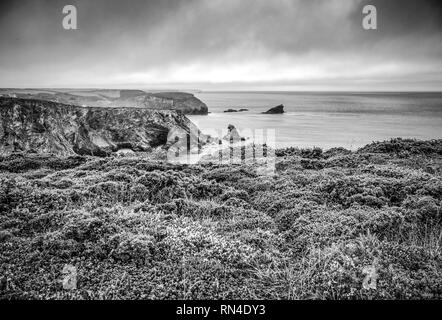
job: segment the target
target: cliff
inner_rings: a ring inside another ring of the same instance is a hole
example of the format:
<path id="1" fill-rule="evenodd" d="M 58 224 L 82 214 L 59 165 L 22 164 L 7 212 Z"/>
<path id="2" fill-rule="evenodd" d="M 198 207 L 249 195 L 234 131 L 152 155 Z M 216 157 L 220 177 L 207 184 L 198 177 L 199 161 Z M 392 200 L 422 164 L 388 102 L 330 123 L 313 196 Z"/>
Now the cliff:
<path id="1" fill-rule="evenodd" d="M 175 110 L 187 114 L 208 114 L 208 109 L 206 105 L 192 94 L 181 92 L 162 92 L 152 93 L 139 90 L 85 89 L 87 90 L 73 89 L 50 89 L 46 90 L 32 89 L 0 89 L 0 96 L 12 97 L 41 100 L 80 106 L 99 107 L 135 107 L 156 110 Z"/>
<path id="2" fill-rule="evenodd" d="M 200 100 L 193 95 L 194 94 L 179 92 L 165 92 L 161 93 L 154 93 L 149 95 L 158 99 L 164 99 L 172 101 L 172 109 L 181 111 L 185 114 L 208 114 L 208 107 Z"/>
<path id="3" fill-rule="evenodd" d="M 188 133 L 195 128 L 191 121 L 181 113 L 173 110 L 165 110 L 161 111 L 142 108 L 83 107 L 39 100 L 0 97 L 0 154 L 6 155 L 15 152 L 30 152 L 60 155 L 70 155 L 74 154 L 104 156 L 122 149 L 129 149 L 133 151 L 149 151 L 152 147 L 168 145 L 168 135 L 173 138 L 171 132 Z"/>

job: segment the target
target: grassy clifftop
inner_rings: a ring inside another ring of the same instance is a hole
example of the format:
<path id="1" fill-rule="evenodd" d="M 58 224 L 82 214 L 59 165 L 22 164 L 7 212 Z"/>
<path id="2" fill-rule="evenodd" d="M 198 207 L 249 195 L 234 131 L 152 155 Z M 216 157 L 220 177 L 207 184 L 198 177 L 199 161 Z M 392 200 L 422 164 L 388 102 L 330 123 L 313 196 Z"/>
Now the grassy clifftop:
<path id="1" fill-rule="evenodd" d="M 253 166 L 243 165 L 224 166 L 212 164 L 189 166 L 170 165 L 160 159 L 71 157 L 57 158 L 38 156 L 27 158 L 17 155 L 0 158 L 0 256 L 1 298 L 133 299 L 242 298 L 370 299 L 411 298 L 431 299 L 442 297 L 442 271 L 441 242 L 442 213 L 441 140 L 422 141 L 397 139 L 369 145 L 356 152 L 338 148 L 327 151 L 291 149 L 278 150 L 275 176 L 259 176 Z M 76 266 L 78 275 L 77 290 L 64 290 L 61 283 L 63 267 L 67 264 Z"/>

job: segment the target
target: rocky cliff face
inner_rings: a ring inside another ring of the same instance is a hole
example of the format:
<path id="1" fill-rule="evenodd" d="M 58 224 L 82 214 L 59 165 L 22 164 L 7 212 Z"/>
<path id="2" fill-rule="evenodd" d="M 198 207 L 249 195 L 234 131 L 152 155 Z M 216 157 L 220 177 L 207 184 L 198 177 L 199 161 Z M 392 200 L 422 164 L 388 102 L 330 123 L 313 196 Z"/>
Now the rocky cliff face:
<path id="1" fill-rule="evenodd" d="M 183 113 L 184 114 L 208 114 L 208 107 L 191 93 L 175 92 L 148 93 L 138 90 L 120 90 L 120 97 L 112 101 L 112 105 L 117 104 L 118 106 L 135 107 L 139 107 L 157 110 L 175 110 Z"/>
<path id="2" fill-rule="evenodd" d="M 181 92 L 162 92 L 152 93 L 139 90 L 113 90 L 109 89 L 97 90 L 93 89 L 87 90 L 80 90 L 68 89 L 64 90 L 58 89 L 43 90 L 33 89 L 0 89 L 0 95 L 20 98 L 42 100 L 73 105 L 95 107 L 135 107 L 156 110 L 175 110 L 187 114 L 208 114 L 208 109 L 206 105 L 192 94 Z"/>
<path id="3" fill-rule="evenodd" d="M 83 154 L 88 155 L 104 156 L 122 149 L 130 149 L 134 151 L 148 151 L 153 147 L 166 145 L 172 137 L 170 132 L 188 132 L 195 129 L 191 121 L 181 113 L 171 110 L 160 111 L 141 108 L 124 108 L 84 107 L 62 104 L 54 102 L 28 99 L 10 98 L 0 97 L 0 154 L 9 154 L 13 152 L 31 152 L 61 155 Z"/>
<path id="4" fill-rule="evenodd" d="M 166 100 L 171 101 L 173 110 L 178 110 L 186 114 L 208 114 L 208 107 L 200 100 L 193 95 L 194 94 L 179 92 L 166 92 L 162 93 L 154 93 L 149 95 L 157 99 Z"/>

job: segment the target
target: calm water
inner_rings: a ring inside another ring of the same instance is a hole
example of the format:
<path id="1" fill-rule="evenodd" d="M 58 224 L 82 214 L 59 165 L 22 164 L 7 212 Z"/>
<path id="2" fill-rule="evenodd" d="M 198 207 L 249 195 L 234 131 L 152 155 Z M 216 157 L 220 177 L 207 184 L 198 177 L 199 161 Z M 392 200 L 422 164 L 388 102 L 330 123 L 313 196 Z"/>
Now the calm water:
<path id="1" fill-rule="evenodd" d="M 318 146 L 326 149 L 340 146 L 350 149 L 355 149 L 373 141 L 378 141 L 396 137 L 427 139 L 442 138 L 442 93 L 316 93 L 282 92 L 202 92 L 195 95 L 208 105 L 210 114 L 206 116 L 188 116 L 204 132 L 215 129 L 220 135 L 222 129 L 226 129 L 229 124 L 233 124 L 239 130 L 276 129 L 276 146 L 281 147 L 294 146 L 309 147 Z M 286 114 L 268 115 L 260 113 L 279 104 L 284 104 Z M 223 113 L 228 108 L 240 109 L 245 107 L 250 111 L 238 113 Z"/>

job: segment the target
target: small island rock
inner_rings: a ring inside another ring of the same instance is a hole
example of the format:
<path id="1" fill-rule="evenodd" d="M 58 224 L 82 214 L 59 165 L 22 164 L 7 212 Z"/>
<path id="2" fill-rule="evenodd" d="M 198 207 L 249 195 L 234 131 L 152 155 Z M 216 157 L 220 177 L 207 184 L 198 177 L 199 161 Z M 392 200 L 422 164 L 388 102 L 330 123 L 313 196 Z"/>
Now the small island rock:
<path id="1" fill-rule="evenodd" d="M 281 104 L 277 106 L 272 108 L 265 112 L 261 112 L 264 114 L 280 114 L 284 113 L 284 106 Z"/>

